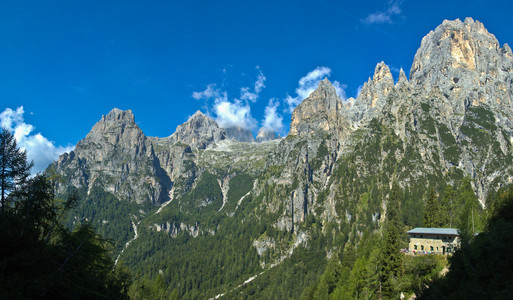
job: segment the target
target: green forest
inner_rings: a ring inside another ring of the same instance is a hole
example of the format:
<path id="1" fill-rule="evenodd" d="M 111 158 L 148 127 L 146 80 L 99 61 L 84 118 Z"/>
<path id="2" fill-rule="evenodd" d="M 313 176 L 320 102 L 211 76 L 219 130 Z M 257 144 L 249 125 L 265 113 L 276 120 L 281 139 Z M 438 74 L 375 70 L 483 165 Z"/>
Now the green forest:
<path id="1" fill-rule="evenodd" d="M 128 288 L 131 282 L 130 272 L 125 268 L 114 267 L 112 255 L 113 243 L 97 233 L 92 224 L 85 222 L 69 228 L 65 224 L 64 218 L 79 200 L 74 194 L 64 199 L 56 198 L 53 191 L 53 184 L 49 178 L 40 174 L 29 179 L 29 174 L 32 164 L 27 162 L 26 153 L 18 148 L 13 134 L 4 128 L 0 134 L 0 175 L 2 204 L 0 214 L 0 298 L 5 299 L 128 299 Z"/>

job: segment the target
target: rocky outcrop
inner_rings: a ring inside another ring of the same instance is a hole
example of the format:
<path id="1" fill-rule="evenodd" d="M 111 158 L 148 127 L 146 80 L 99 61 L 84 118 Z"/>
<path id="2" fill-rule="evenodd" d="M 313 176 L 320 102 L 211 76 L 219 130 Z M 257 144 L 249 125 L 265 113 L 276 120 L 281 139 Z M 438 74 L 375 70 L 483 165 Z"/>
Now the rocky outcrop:
<path id="1" fill-rule="evenodd" d="M 438 89 L 447 101 L 439 101 L 440 109 L 446 111 L 446 116 L 455 127 L 459 127 L 463 121 L 463 116 L 470 106 L 486 105 L 495 111 L 500 112 L 496 119 L 499 124 L 512 128 L 513 112 L 513 58 L 510 47 L 506 44 L 501 48 L 495 36 L 487 31 L 483 24 L 468 17 L 463 23 L 459 20 L 451 21 L 445 21 L 433 31 L 423 38 L 421 45 L 416 54 L 410 72 L 410 81 L 415 89 L 423 93 L 427 93 Z"/>
<path id="2" fill-rule="evenodd" d="M 224 129 L 220 128 L 216 122 L 205 115 L 198 110 L 194 115 L 190 117 L 188 121 L 178 126 L 175 132 L 169 138 L 169 142 L 172 143 L 180 142 L 189 145 L 194 148 L 200 149 L 204 149 L 213 143 L 216 143 L 227 138 L 227 133 Z"/>
<path id="3" fill-rule="evenodd" d="M 294 136 L 303 136 L 311 134 L 315 132 L 334 133 L 338 133 L 343 130 L 345 122 L 343 115 L 345 109 L 333 86 L 328 79 L 324 79 L 319 83 L 318 88 L 314 91 L 293 110 L 291 121 L 289 135 Z"/>
<path id="4" fill-rule="evenodd" d="M 159 203 L 166 200 L 167 195 L 168 181 L 154 153 L 152 145 L 135 122 L 134 116 L 130 110 L 124 111 L 115 108 L 94 125 L 91 131 L 83 140 L 79 141 L 75 149 L 71 153 L 62 156 L 50 166 L 65 181 L 57 184 L 57 190 L 63 192 L 70 184 L 78 188 L 86 188 L 89 193 L 93 186 L 98 185 L 104 190 L 112 193 L 123 199 L 140 203 L 146 202 Z"/>
<path id="5" fill-rule="evenodd" d="M 381 112 L 386 101 L 387 97 L 394 88 L 394 81 L 389 68 L 384 62 L 381 62 L 376 65 L 373 77 L 368 79 L 364 84 L 357 99 L 353 101 L 352 105 L 347 109 L 347 117 L 350 121 L 354 129 L 374 118 Z M 402 78 L 402 83 L 404 83 L 405 78 Z"/>
<path id="6" fill-rule="evenodd" d="M 497 162 L 509 160 L 505 143 L 501 142 L 504 136 L 509 139 L 513 134 L 513 58 L 510 47 L 506 44 L 501 48 L 495 36 L 487 31 L 483 24 L 468 17 L 464 22 L 457 20 L 444 22 L 422 39 L 422 43 L 415 56 L 410 73 L 410 82 L 414 93 L 427 100 L 425 104 L 432 108 L 430 113 L 439 112 L 438 121 L 446 125 L 454 138 L 461 154 L 455 164 L 473 179 L 473 184 L 482 204 L 490 186 L 509 181 L 510 175 L 503 175 L 511 172 L 510 167 L 504 167 L 510 171 L 496 172 Z M 441 164 L 448 164 L 443 158 Z M 489 153 L 484 157 L 482 153 Z M 503 150 L 499 150 L 501 144 Z"/>

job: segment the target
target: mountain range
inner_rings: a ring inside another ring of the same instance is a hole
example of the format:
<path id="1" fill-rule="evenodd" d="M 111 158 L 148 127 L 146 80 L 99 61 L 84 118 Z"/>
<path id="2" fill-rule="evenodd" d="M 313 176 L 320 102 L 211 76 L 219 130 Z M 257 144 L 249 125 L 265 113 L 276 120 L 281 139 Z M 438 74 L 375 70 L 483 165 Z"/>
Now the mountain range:
<path id="1" fill-rule="evenodd" d="M 348 241 L 357 241 L 368 231 L 378 230 L 384 220 L 390 188 L 395 181 L 403 191 L 401 207 L 404 224 L 410 227 L 422 225 L 422 214 L 429 187 L 441 192 L 447 186 L 457 186 L 467 179 L 481 208 L 486 208 L 488 193 L 513 182 L 513 52 L 507 44 L 502 45 L 480 22 L 467 18 L 464 22 L 457 20 L 444 22 L 424 37 L 416 54 L 408 78 L 402 68 L 396 81 L 385 62 L 378 63 L 372 77 L 365 82 L 357 98 L 343 101 L 338 97 L 334 86 L 326 79 L 293 110 L 288 136 L 282 138 L 271 132 L 260 131 L 255 140 L 250 131 L 240 128 L 223 128 L 199 110 L 167 138 L 147 137 L 137 125 L 133 112 L 114 109 L 100 119 L 72 152 L 61 155 L 46 171 L 54 179 L 57 195 L 77 193 L 82 200 L 68 219 L 70 225 L 88 220 L 115 242 L 114 254 L 141 277 L 154 278 L 160 274 L 185 298 L 207 298 L 247 289 L 257 277 L 275 279 L 274 270 L 287 267 L 298 253 L 313 259 L 304 265 L 311 273 L 289 278 L 282 286 L 290 288 L 289 294 L 276 294 L 296 298 L 302 291 L 293 285 L 306 284 L 321 273 L 329 257 Z M 265 283 L 257 292 L 256 297 L 266 292 Z"/>

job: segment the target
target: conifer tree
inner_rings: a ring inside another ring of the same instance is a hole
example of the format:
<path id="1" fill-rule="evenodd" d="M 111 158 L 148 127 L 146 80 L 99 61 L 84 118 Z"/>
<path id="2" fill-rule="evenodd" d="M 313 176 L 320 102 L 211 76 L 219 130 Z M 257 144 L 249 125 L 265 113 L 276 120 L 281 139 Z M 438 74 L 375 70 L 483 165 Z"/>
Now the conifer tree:
<path id="1" fill-rule="evenodd" d="M 442 220 L 442 224 L 452 228 L 456 223 L 456 211 L 457 206 L 456 200 L 457 196 L 453 186 L 448 184 L 444 189 L 441 199 L 440 207 Z"/>
<path id="2" fill-rule="evenodd" d="M 460 236 L 462 240 L 462 244 L 468 241 L 469 238 L 482 229 L 483 225 L 481 222 L 481 217 L 482 209 L 472 188 L 471 183 L 471 179 L 467 177 L 463 179 L 463 183 L 458 190 L 459 199 L 458 200 L 460 207 L 460 212 L 458 220 L 458 228 L 460 232 Z"/>
<path id="3" fill-rule="evenodd" d="M 393 185 L 388 201 L 386 215 L 386 221 L 384 227 L 382 247 L 383 251 L 383 261 L 381 269 L 381 292 L 383 297 L 388 298 L 394 298 L 396 291 L 396 284 L 397 278 L 400 273 L 401 265 L 401 255 L 400 251 L 401 245 L 401 228 L 399 220 L 399 205 L 400 201 L 399 196 L 399 187 L 396 181 Z"/>
<path id="4" fill-rule="evenodd" d="M 0 177 L 2 214 L 5 210 L 5 201 L 8 194 L 15 189 L 15 187 L 25 182 L 29 175 L 33 163 L 27 163 L 26 151 L 21 151 L 17 146 L 17 144 L 13 134 L 6 128 L 2 127 L 0 134 Z"/>
<path id="5" fill-rule="evenodd" d="M 440 213 L 440 209 L 438 201 L 434 192 L 433 188 L 431 188 L 429 192 L 429 196 L 427 201 L 426 204 L 424 212 L 424 222 L 423 222 L 425 227 L 441 227 L 442 225 Z"/>
<path id="6" fill-rule="evenodd" d="M 2 173 L 2 216 L 0 220 L 0 299 L 126 299 L 128 287 L 130 283 L 130 275 L 126 269 L 120 268 L 114 269 L 114 262 L 109 254 L 111 243 L 95 232 L 91 224 L 87 223 L 76 226 L 73 231 L 62 225 L 62 218 L 71 208 L 77 199 L 73 196 L 66 201 L 55 200 L 52 183 L 43 175 L 39 174 L 31 179 L 27 179 L 31 165 L 26 163 L 26 153 L 18 149 L 13 136 L 8 130 L 3 129 L 0 135 L 1 149 L 0 166 Z M 16 204 L 6 211 L 4 199 L 11 200 Z"/>

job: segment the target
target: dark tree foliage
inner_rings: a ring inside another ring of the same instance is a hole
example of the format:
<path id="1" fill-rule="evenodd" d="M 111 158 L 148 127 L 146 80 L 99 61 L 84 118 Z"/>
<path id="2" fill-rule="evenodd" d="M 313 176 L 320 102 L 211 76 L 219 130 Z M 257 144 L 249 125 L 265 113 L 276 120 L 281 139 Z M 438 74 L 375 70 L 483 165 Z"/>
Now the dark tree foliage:
<path id="1" fill-rule="evenodd" d="M 441 197 L 440 205 L 440 209 L 442 218 L 443 227 L 453 228 L 457 222 L 456 217 L 458 207 L 457 198 L 457 194 L 452 185 L 447 185 L 443 190 Z"/>
<path id="2" fill-rule="evenodd" d="M 113 269 L 114 265 L 108 252 L 110 242 L 97 235 L 90 224 L 84 224 L 71 231 L 62 225 L 61 220 L 64 214 L 76 201 L 73 197 L 65 201 L 59 201 L 54 198 L 52 185 L 44 176 L 39 175 L 27 181 L 24 186 L 9 194 L 7 201 L 16 204 L 10 209 L 5 211 L 0 219 L 0 299 L 127 299 L 127 289 L 129 285 L 129 272 L 120 268 Z"/>
<path id="3" fill-rule="evenodd" d="M 513 187 L 504 190 L 500 190 L 495 197 L 494 203 L 491 207 L 490 217 L 484 231 L 470 240 L 468 244 L 462 244 L 461 248 L 450 258 L 450 268 L 446 276 L 432 283 L 420 293 L 419 299 L 511 299 L 513 292 L 513 257 L 510 252 L 513 247 Z"/>
<path id="4" fill-rule="evenodd" d="M 393 185 L 389 198 L 386 213 L 386 221 L 384 227 L 382 246 L 383 262 L 381 272 L 382 296 L 386 298 L 392 298 L 396 293 L 396 284 L 401 268 L 401 255 L 400 251 L 402 243 L 402 229 L 399 220 L 399 216 L 400 212 L 399 207 L 399 188 L 396 182 Z"/>
<path id="5" fill-rule="evenodd" d="M 471 182 L 470 178 L 465 178 L 458 190 L 459 214 L 457 226 L 461 241 L 461 243 L 466 245 L 477 232 L 481 232 L 483 228 L 482 217 L 482 208 L 478 201 L 476 196 L 471 186 Z"/>
<path id="6" fill-rule="evenodd" d="M 13 134 L 6 128 L 2 128 L 0 134 L 0 174 L 1 198 L 2 214 L 5 210 L 6 205 L 5 201 L 8 194 L 17 186 L 25 182 L 30 173 L 30 170 L 34 163 L 27 163 L 27 159 L 26 152 L 19 149 Z"/>
<path id="7" fill-rule="evenodd" d="M 424 226 L 427 227 L 440 227 L 442 226 L 441 213 L 439 204 L 433 188 L 431 188 L 429 192 L 428 200 L 427 200 L 424 212 Z"/>

